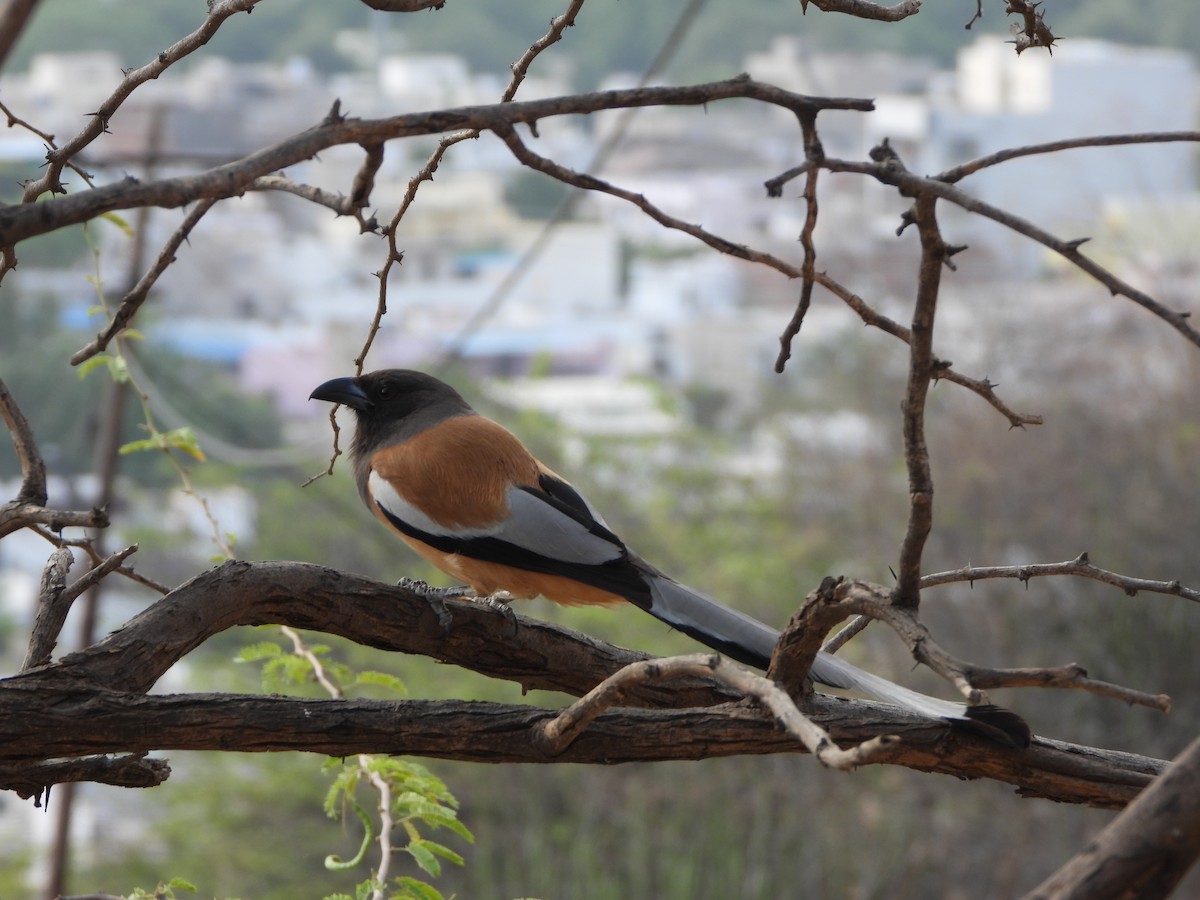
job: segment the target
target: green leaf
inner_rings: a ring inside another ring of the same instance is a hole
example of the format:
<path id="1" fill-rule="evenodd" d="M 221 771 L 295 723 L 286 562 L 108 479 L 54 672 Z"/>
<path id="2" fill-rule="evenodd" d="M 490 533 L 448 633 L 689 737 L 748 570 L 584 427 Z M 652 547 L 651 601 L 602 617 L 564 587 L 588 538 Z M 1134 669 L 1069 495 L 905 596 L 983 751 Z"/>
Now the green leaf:
<path id="1" fill-rule="evenodd" d="M 395 883 L 400 891 L 392 897 L 402 900 L 438 900 L 444 900 L 443 895 L 435 888 L 427 883 L 408 876 L 396 878 Z"/>
<path id="2" fill-rule="evenodd" d="M 465 861 L 463 857 L 449 848 L 439 843 L 428 840 L 423 840 L 422 843 L 431 852 L 459 866 L 465 865 Z"/>
<path id="3" fill-rule="evenodd" d="M 234 659 L 239 662 L 256 662 L 279 657 L 284 651 L 276 644 L 269 641 L 264 641 L 242 647 Z"/>
<path id="4" fill-rule="evenodd" d="M 166 886 L 169 889 L 178 889 L 185 890 L 192 893 L 196 893 L 197 889 L 194 885 L 182 878 L 177 877 L 169 880 Z"/>
<path id="5" fill-rule="evenodd" d="M 436 856 L 427 846 L 428 842 L 419 839 L 412 841 L 404 848 L 414 859 L 421 869 L 434 877 L 438 877 L 441 873 L 441 865 Z"/>
<path id="6" fill-rule="evenodd" d="M 372 670 L 359 672 L 355 680 L 355 685 L 371 685 L 383 687 L 401 695 L 406 695 L 408 690 L 401 679 L 391 674 Z"/>
<path id="7" fill-rule="evenodd" d="M 95 369 L 108 364 L 111 358 L 108 354 L 102 353 L 95 355 L 81 363 L 77 368 L 78 376 L 81 379 L 85 378 Z"/>
<path id="8" fill-rule="evenodd" d="M 162 450 L 177 449 L 190 455 L 199 461 L 205 461 L 206 457 L 199 446 L 195 435 L 190 427 L 181 427 L 165 432 L 156 432 L 147 438 L 129 442 L 121 446 L 118 451 L 119 455 L 124 455 L 145 450 Z"/>
<path id="9" fill-rule="evenodd" d="M 79 365 L 78 369 L 79 377 L 84 378 L 94 370 L 102 366 L 107 367 L 113 380 L 119 383 L 125 383 L 129 381 L 128 367 L 124 358 L 106 353 L 99 353 Z"/>
<path id="10" fill-rule="evenodd" d="M 117 227 L 128 237 L 132 238 L 134 235 L 134 230 L 125 219 L 114 212 L 109 212 L 101 215 L 100 218 L 113 224 Z"/>

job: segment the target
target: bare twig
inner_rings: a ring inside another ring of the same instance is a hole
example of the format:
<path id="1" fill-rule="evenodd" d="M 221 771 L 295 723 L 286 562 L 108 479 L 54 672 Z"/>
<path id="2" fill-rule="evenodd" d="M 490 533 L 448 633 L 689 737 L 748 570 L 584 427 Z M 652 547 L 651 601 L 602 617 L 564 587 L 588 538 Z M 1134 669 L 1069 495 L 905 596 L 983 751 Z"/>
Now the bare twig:
<path id="1" fill-rule="evenodd" d="M 22 484 L 16 500 L 22 503 L 44 506 L 47 500 L 46 471 L 31 426 L 4 381 L 0 379 L 0 414 L 11 436 L 22 475 Z"/>
<path id="2" fill-rule="evenodd" d="M 1107 269 L 1082 254 L 1079 249 L 1087 239 L 1062 240 L 1023 218 L 988 204 L 937 178 L 922 178 L 911 173 L 874 163 L 851 162 L 842 160 L 828 160 L 823 164 L 832 171 L 866 174 L 898 188 L 907 196 L 930 195 L 950 202 L 966 210 L 986 217 L 1053 250 L 1107 288 L 1112 294 L 1126 297 L 1166 322 L 1193 344 L 1200 347 L 1200 332 L 1190 323 L 1191 311 L 1172 310 L 1118 277 Z"/>
<path id="3" fill-rule="evenodd" d="M 939 173 L 934 178 L 952 184 L 991 166 L 1015 159 L 1036 155 L 1052 154 L 1067 150 L 1092 147 L 1121 146 L 1154 143 L 1200 142 L 1200 131 L 1178 131 L 1174 132 L 1154 132 L 1096 136 L 1061 140 L 1006 149 L 975 159 Z"/>
<path id="4" fill-rule="evenodd" d="M 1049 668 L 993 669 L 959 660 L 943 649 L 918 620 L 914 610 L 891 603 L 892 592 L 881 586 L 859 581 L 842 580 L 832 590 L 819 592 L 818 602 L 809 602 L 797 614 L 822 615 L 822 608 L 831 606 L 843 617 L 851 614 L 864 615 L 884 622 L 904 640 L 916 660 L 948 680 L 972 704 L 990 702 L 982 690 L 1001 687 L 1050 687 L 1086 691 L 1163 711 L 1169 711 L 1170 699 L 1163 694 L 1151 694 L 1091 679 L 1083 668 L 1073 664 Z M 776 655 L 783 656 L 782 647 Z M 828 630 L 821 626 L 818 633 Z"/>
<path id="5" fill-rule="evenodd" d="M 60 180 L 62 170 L 76 155 L 107 130 L 109 121 L 128 97 L 141 85 L 160 76 L 171 66 L 206 44 L 216 33 L 224 22 L 235 14 L 252 10 L 260 0 L 219 0 L 209 4 L 208 14 L 200 27 L 158 54 L 154 59 L 142 66 L 127 72 L 117 87 L 92 115 L 87 126 L 60 148 L 52 149 L 47 155 L 47 168 L 42 177 L 27 184 L 25 188 L 23 202 L 29 205 L 44 193 L 61 194 L 66 192 Z"/>
<path id="6" fill-rule="evenodd" d="M 868 627 L 873 620 L 869 617 L 858 615 L 825 642 L 821 649 L 825 653 L 835 654 L 838 650 Z"/>
<path id="7" fill-rule="evenodd" d="M 397 245 L 397 231 L 413 202 L 421 185 L 432 180 L 434 175 L 447 151 L 453 146 L 464 141 L 479 139 L 482 129 L 472 128 L 442 138 L 433 152 L 418 172 L 409 179 L 404 196 L 397 210 L 384 230 L 387 246 L 387 253 L 383 266 L 376 274 L 380 281 L 375 313 L 363 345 L 354 362 L 356 374 L 361 374 L 368 354 L 379 331 L 388 307 L 388 280 L 392 267 L 403 262 L 403 254 Z M 514 98 L 532 63 L 541 52 L 560 40 L 565 29 L 572 26 L 585 0 L 572 0 L 566 11 L 551 21 L 549 29 L 545 35 L 533 43 L 512 68 L 512 76 L 501 98 L 501 103 L 510 103 Z M 335 451 L 329 462 L 328 474 L 332 472 L 333 465 L 338 455 L 335 436 Z"/>
<path id="8" fill-rule="evenodd" d="M 1012 427 L 1043 424 L 1043 416 L 1020 413 L 1013 410 L 998 397 L 990 381 L 973 379 L 958 372 L 943 360 L 938 360 L 934 368 L 934 379 L 952 382 L 967 389 L 980 396 L 1007 419 Z M 858 314 L 865 324 L 878 328 L 908 343 L 911 337 L 909 329 L 877 311 L 862 298 L 825 273 L 815 272 L 813 280 L 831 292 Z"/>
<path id="9" fill-rule="evenodd" d="M 91 538 L 67 539 L 40 527 L 33 527 L 32 531 L 56 547 L 69 547 L 83 550 L 94 567 L 102 565 L 106 559 L 97 552 Z M 113 574 L 118 574 L 146 587 L 160 594 L 168 594 L 172 588 L 140 574 L 130 567 L 123 565 L 119 565 L 113 570 Z"/>
<path id="10" fill-rule="evenodd" d="M 1022 24 L 1014 23 L 1011 29 L 1018 54 L 1033 47 L 1040 47 L 1051 51 L 1057 39 L 1045 22 L 1040 10 L 1043 4 L 1040 0 L 1033 2 L 1029 0 L 1006 0 L 1006 14 L 1021 16 Z"/>
<path id="11" fill-rule="evenodd" d="M 1015 579 L 1025 583 L 1036 577 L 1059 576 L 1079 576 L 1099 581 L 1118 587 L 1131 597 L 1142 591 L 1178 596 L 1196 602 L 1200 602 L 1200 590 L 1186 586 L 1177 580 L 1169 581 L 1153 580 L 1131 577 L 1100 568 L 1091 563 L 1086 551 L 1074 559 L 1060 562 L 1011 566 L 967 566 L 957 570 L 927 575 L 921 579 L 921 588 L 991 579 Z"/>
<path id="12" fill-rule="evenodd" d="M 359 219 L 362 232 L 371 231 L 378 227 L 370 227 L 371 220 L 361 218 L 361 205 L 354 202 L 351 197 L 292 180 L 282 175 L 269 175 L 255 179 L 247 188 L 253 191 L 274 191 L 291 194 L 314 204 L 330 209 L 339 216 L 350 216 Z"/>
<path id="13" fill-rule="evenodd" d="M 44 143 L 48 151 L 54 151 L 58 149 L 55 136 L 44 131 L 18 116 L 5 104 L 0 100 L 0 111 L 4 114 L 8 128 L 18 127 L 40 138 Z M 92 175 L 73 161 L 67 161 L 64 167 L 69 169 L 79 175 L 84 182 L 90 186 L 94 186 Z"/>
<path id="14" fill-rule="evenodd" d="M 348 200 L 350 206 L 357 212 L 368 205 L 374 188 L 376 176 L 385 159 L 384 143 L 376 143 L 364 146 L 364 161 L 354 178 Z M 370 224 L 363 221 L 361 214 L 358 215 L 363 232 L 373 231 L 378 227 L 372 218 Z"/>
<path id="15" fill-rule="evenodd" d="M 810 305 L 815 273 L 816 252 L 813 240 L 813 234 L 817 223 L 819 207 L 817 197 L 817 189 L 819 169 L 814 166 L 808 169 L 803 194 L 805 202 L 805 219 L 800 238 L 804 254 L 801 270 L 801 291 L 795 312 L 780 338 L 780 349 L 775 364 L 775 372 L 782 373 L 791 353 L 792 342 L 800 330 Z M 825 155 L 816 131 L 816 117 L 814 113 L 799 116 L 807 161 L 817 161 Z"/>
<path id="16" fill-rule="evenodd" d="M 793 737 L 805 746 L 825 766 L 847 771 L 859 766 L 884 761 L 896 739 L 889 736 L 880 736 L 843 750 L 834 743 L 827 732 L 801 713 L 787 693 L 771 680 L 751 673 L 715 654 L 694 654 L 664 659 L 654 659 L 630 664 L 606 679 L 554 718 L 540 723 L 535 730 L 534 740 L 550 754 L 558 754 L 567 747 L 604 711 L 621 705 L 627 689 L 631 686 L 686 677 L 707 677 L 712 678 L 761 703 Z"/>
<path id="17" fill-rule="evenodd" d="M 921 5 L 921 0 L 902 0 L 894 6 L 889 7 L 864 0 L 801 0 L 802 11 L 806 12 L 809 4 L 825 12 L 842 13 L 852 17 L 870 20 L 893 22 L 902 20 L 918 13 Z"/>
<path id="18" fill-rule="evenodd" d="M 948 255 L 937 224 L 934 198 L 919 196 L 912 212 L 920 235 L 921 258 L 909 344 L 909 372 L 902 406 L 904 447 L 910 499 L 907 527 L 899 555 L 897 581 L 894 593 L 895 603 L 914 609 L 919 605 L 921 563 L 925 542 L 932 528 L 934 487 L 925 432 L 925 405 L 929 387 L 935 371 L 932 343 L 941 273 Z"/>
<path id="19" fill-rule="evenodd" d="M 687 223 L 664 212 L 641 195 L 616 186 L 595 176 L 574 171 L 530 150 L 510 126 L 500 126 L 493 130 L 505 143 L 520 162 L 565 183 L 579 188 L 605 193 L 632 203 L 654 220 L 665 227 L 688 234 L 720 252 L 745 260 L 765 265 L 790 277 L 800 277 L 803 270 L 772 255 L 741 244 L 735 243 L 712 233 L 697 225 Z"/>
<path id="20" fill-rule="evenodd" d="M 552 19 L 548 31 L 533 43 L 517 62 L 511 66 L 512 77 L 502 96 L 502 102 L 508 102 L 514 98 L 532 63 L 544 50 L 561 40 L 564 31 L 575 24 L 576 19 L 583 6 L 584 0 L 572 0 L 563 14 Z"/>
<path id="21" fill-rule="evenodd" d="M 1108 697 L 1133 705 L 1140 705 L 1166 713 L 1171 709 L 1170 697 L 1164 694 L 1153 694 L 1090 678 L 1086 670 L 1078 664 L 1071 663 L 1061 667 L 996 669 L 977 666 L 971 666 L 970 679 L 973 686 L 984 689 L 1023 687 L 1054 688 L 1076 690 Z"/>
<path id="22" fill-rule="evenodd" d="M 121 299 L 116 312 L 107 326 L 99 332 L 93 341 L 73 354 L 70 361 L 72 365 L 79 365 L 105 349 L 113 339 L 126 329 L 148 296 L 151 289 L 164 272 L 175 260 L 175 254 L 197 224 L 218 201 L 211 199 L 205 199 L 196 204 L 160 251 L 153 264 L 130 291 Z"/>
<path id="23" fill-rule="evenodd" d="M 0 415 L 10 433 L 22 472 L 22 484 L 17 498 L 0 505 L 0 538 L 23 528 L 42 525 L 56 532 L 68 527 L 107 527 L 108 519 L 105 511 L 97 509 L 82 511 L 61 511 L 47 508 L 46 471 L 31 427 L 6 385 L 0 379 Z"/>
<path id="24" fill-rule="evenodd" d="M 68 547 L 60 546 L 51 557 L 44 572 L 37 613 L 22 671 L 48 664 L 65 620 L 75 599 L 103 578 L 121 568 L 122 562 L 137 550 L 137 545 L 132 545 L 111 555 L 95 566 L 69 586 L 65 585 L 65 575 L 74 559 Z"/>
<path id="25" fill-rule="evenodd" d="M 0 11 L 0 65 L 7 61 L 12 49 L 21 35 L 38 4 L 39 0 L 8 0 Z"/>

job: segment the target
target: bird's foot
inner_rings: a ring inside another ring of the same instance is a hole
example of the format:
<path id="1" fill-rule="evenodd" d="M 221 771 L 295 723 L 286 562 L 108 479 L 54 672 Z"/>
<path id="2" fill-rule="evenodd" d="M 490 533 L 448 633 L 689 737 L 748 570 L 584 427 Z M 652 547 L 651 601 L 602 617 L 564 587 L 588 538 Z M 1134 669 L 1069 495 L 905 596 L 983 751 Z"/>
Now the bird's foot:
<path id="1" fill-rule="evenodd" d="M 421 580 L 406 578 L 402 578 L 397 582 L 397 586 L 402 587 L 426 597 L 437 599 L 459 598 L 464 597 L 473 599 L 476 593 L 468 586 L 434 587 Z"/>
<path id="2" fill-rule="evenodd" d="M 517 598 L 508 591 L 499 590 L 485 596 L 475 597 L 476 601 L 503 614 L 515 630 L 517 626 L 516 614 L 509 604 Z"/>

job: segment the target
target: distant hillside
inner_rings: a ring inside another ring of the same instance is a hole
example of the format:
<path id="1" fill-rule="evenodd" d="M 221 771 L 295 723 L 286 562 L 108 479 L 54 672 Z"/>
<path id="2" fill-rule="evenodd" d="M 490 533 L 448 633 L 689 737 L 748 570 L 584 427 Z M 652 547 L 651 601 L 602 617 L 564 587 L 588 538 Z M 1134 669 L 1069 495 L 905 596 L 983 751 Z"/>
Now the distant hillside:
<path id="1" fill-rule="evenodd" d="M 476 69 L 503 73 L 566 4 L 561 0 L 449 0 L 444 10 L 402 15 L 376 13 L 349 0 L 315 3 L 310 0 L 269 0 L 223 27 L 211 44 L 213 51 L 240 61 L 280 60 L 302 55 L 324 70 L 346 69 L 355 63 L 337 53 L 330 36 L 345 28 L 382 28 L 414 50 L 455 52 L 468 58 Z M 813 9 L 803 17 L 797 0 L 755 0 L 748 2 L 707 2 L 680 51 L 672 76 L 676 80 L 725 76 L 737 71 L 747 51 L 764 49 L 775 34 L 799 34 L 820 49 L 884 49 L 948 59 L 979 30 L 1007 30 L 1008 24 L 998 0 L 984 0 L 984 19 L 969 33 L 963 27 L 973 11 L 974 3 L 928 0 L 919 15 L 893 25 L 863 22 Z M 34 52 L 109 48 L 121 55 L 124 65 L 137 65 L 196 26 L 204 12 L 200 0 L 43 0 L 8 69 L 24 68 Z M 615 70 L 641 71 L 663 41 L 687 0 L 598 0 L 584 7 L 577 26 L 554 52 L 557 58 L 570 54 L 580 88 L 592 87 L 603 74 Z M 1104 37 L 1125 42 L 1180 47 L 1200 55 L 1200 20 L 1192 0 L 1046 0 L 1047 18 L 1061 36 Z"/>

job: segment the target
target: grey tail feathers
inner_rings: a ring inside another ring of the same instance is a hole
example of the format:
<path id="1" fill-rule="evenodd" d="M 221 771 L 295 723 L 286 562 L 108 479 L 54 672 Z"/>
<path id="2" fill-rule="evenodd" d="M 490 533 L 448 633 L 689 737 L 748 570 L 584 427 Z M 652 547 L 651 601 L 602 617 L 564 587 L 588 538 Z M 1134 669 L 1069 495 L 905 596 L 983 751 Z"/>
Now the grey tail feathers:
<path id="1" fill-rule="evenodd" d="M 741 663 L 765 670 L 768 666 L 780 632 L 695 590 L 679 584 L 660 574 L 647 572 L 645 576 L 650 588 L 652 603 L 647 612 L 693 638 Z M 892 704 L 926 717 L 942 719 L 1005 744 L 1020 747 L 1028 746 L 1031 736 L 1028 725 L 1017 715 L 999 707 L 988 705 L 970 706 L 921 694 L 858 668 L 832 655 L 820 652 L 814 661 L 810 674 L 814 681 L 826 686 L 854 691 L 883 702 Z"/>

